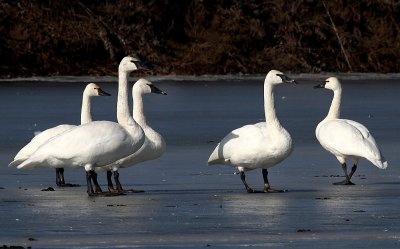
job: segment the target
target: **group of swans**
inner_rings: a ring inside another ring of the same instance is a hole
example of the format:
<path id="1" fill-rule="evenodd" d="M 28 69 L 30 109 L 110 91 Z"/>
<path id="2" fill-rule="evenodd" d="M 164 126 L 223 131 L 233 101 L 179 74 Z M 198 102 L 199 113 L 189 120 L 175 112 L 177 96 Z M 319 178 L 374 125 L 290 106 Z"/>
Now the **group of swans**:
<path id="1" fill-rule="evenodd" d="M 118 169 L 134 165 L 141 162 L 158 158 L 164 153 L 166 145 L 161 135 L 148 126 L 143 110 L 143 104 L 142 95 L 149 93 L 167 94 L 145 79 L 139 79 L 132 88 L 133 104 L 133 116 L 130 115 L 128 101 L 128 76 L 130 72 L 140 69 L 145 69 L 139 61 L 131 57 L 124 57 L 119 66 L 119 79 L 117 109 L 117 117 L 118 123 L 107 121 L 91 121 L 90 111 L 82 116 L 82 124 L 69 129 L 42 142 L 33 146 L 28 153 L 22 153 L 25 147 L 18 153 L 11 165 L 15 165 L 19 168 L 32 168 L 42 166 L 53 167 L 57 169 L 68 167 L 82 167 L 86 170 L 87 186 L 88 195 L 95 195 L 102 192 L 97 180 L 95 169 L 107 170 L 107 179 L 109 192 L 124 192 L 119 177 Z M 261 168 L 264 181 L 264 187 L 263 192 L 284 192 L 286 190 L 272 189 L 268 179 L 268 169 L 286 159 L 293 150 L 293 143 L 290 135 L 279 122 L 275 109 L 273 90 L 275 86 L 285 83 L 298 83 L 281 72 L 276 70 L 271 70 L 267 75 L 264 82 L 264 109 L 266 121 L 247 125 L 232 131 L 221 140 L 211 154 L 208 160 L 209 165 L 220 164 L 229 165 L 235 167 L 239 170 L 241 179 L 248 193 L 256 192 L 246 182 L 245 171 Z M 325 88 L 334 91 L 334 96 L 327 117 L 319 123 L 316 129 L 316 136 L 322 147 L 337 157 L 345 173 L 346 180 L 334 184 L 352 185 L 351 178 L 356 170 L 359 158 L 365 158 L 381 169 L 385 169 L 387 164 L 374 139 L 365 126 L 352 120 L 340 119 L 341 85 L 337 78 L 332 77 L 314 88 Z M 350 175 L 347 171 L 345 160 L 349 156 L 354 162 Z M 114 188 L 111 177 L 113 174 L 116 188 Z"/>
<path id="2" fill-rule="evenodd" d="M 84 168 L 86 172 L 87 188 L 87 192 L 90 196 L 103 194 L 103 193 L 97 181 L 97 174 L 94 170 L 103 167 L 114 170 L 116 173 L 119 167 L 123 167 L 130 166 L 145 160 L 155 159 L 160 156 L 165 150 L 165 143 L 161 136 L 149 127 L 146 122 L 143 112 L 143 103 L 141 99 L 144 93 L 153 93 L 166 94 L 156 87 L 150 82 L 144 79 L 140 79 L 134 84 L 133 91 L 134 100 L 139 104 L 134 109 L 134 116 L 138 118 L 138 122 L 133 118 L 129 110 L 128 95 L 128 77 L 131 72 L 137 70 L 147 70 L 147 68 L 142 62 L 135 58 L 127 56 L 121 60 L 118 70 L 118 83 L 117 116 L 118 123 L 109 121 L 93 121 L 68 129 L 61 133 L 48 139 L 38 146 L 27 157 L 19 161 L 17 157 L 10 165 L 17 165 L 18 168 L 25 169 L 40 167 L 65 168 L 63 167 L 80 168 Z M 117 186 L 117 190 L 123 191 L 122 187 L 117 176 L 115 178 Z M 143 126 L 138 125 L 139 121 Z"/>
<path id="3" fill-rule="evenodd" d="M 232 166 L 237 168 L 240 173 L 240 177 L 248 193 L 256 192 L 246 184 L 245 171 L 261 168 L 264 181 L 264 192 L 283 192 L 286 190 L 278 190 L 272 189 L 268 180 L 268 168 L 272 167 L 285 159 L 291 154 L 293 147 L 291 136 L 282 126 L 277 118 L 274 106 L 274 101 L 273 88 L 277 85 L 284 83 L 295 83 L 295 81 L 290 79 L 282 73 L 273 69 L 267 74 L 264 84 L 264 104 L 266 121 L 241 127 L 232 131 L 222 139 L 211 154 L 208 161 L 208 165 L 219 164 L 223 164 Z M 334 185 L 352 185 L 351 178 L 356 170 L 359 159 L 364 158 L 368 160 L 381 169 L 385 169 L 388 164 L 379 149 L 374 139 L 366 127 L 361 124 L 354 121 L 340 118 L 341 85 L 338 79 L 334 77 L 330 77 L 323 83 L 313 88 L 325 88 L 334 91 L 334 96 L 327 117 L 319 123 L 316 129 L 316 136 L 321 145 L 329 152 L 336 156 L 344 171 L 346 179 Z M 355 162 L 350 174 L 347 172 L 345 160 L 347 156 Z"/>

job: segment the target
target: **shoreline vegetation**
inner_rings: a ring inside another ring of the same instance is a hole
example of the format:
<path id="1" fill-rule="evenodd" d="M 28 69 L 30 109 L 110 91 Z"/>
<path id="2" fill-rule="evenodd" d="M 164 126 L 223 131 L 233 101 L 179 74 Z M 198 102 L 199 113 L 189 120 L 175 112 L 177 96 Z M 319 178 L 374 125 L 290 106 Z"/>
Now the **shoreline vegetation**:
<path id="1" fill-rule="evenodd" d="M 118 63 L 126 55 L 134 55 L 155 66 L 152 75 L 167 75 L 186 78 L 194 75 L 244 77 L 262 75 L 272 68 L 298 75 L 316 74 L 329 75 L 323 72 L 350 73 L 344 75 L 373 75 L 383 77 L 400 72 L 400 2 L 392 0 L 331 1 L 313 0 L 285 1 L 281 0 L 261 1 L 253 0 L 242 2 L 223 0 L 107 1 L 72 0 L 68 1 L 19 1 L 5 0 L 0 2 L 0 78 L 5 79 L 19 78 L 54 77 L 65 75 L 84 76 L 115 76 Z"/>
<path id="2" fill-rule="evenodd" d="M 153 75 L 149 74 L 147 75 L 141 74 L 143 75 L 128 77 L 131 82 L 135 81 L 142 77 L 144 77 L 152 82 L 163 81 L 199 82 L 222 81 L 240 81 L 247 80 L 251 81 L 258 80 L 262 81 L 266 78 L 264 74 L 260 74 L 244 75 L 240 74 L 214 75 Z M 287 75 L 296 79 L 297 80 L 304 80 L 308 81 L 319 80 L 324 80 L 329 77 L 334 76 L 343 80 L 357 81 L 360 80 L 400 80 L 400 73 L 389 73 L 385 74 L 375 73 L 351 73 L 329 72 L 323 72 L 321 73 L 288 73 Z M 83 82 L 112 83 L 118 82 L 118 76 L 77 76 L 65 75 L 63 76 L 38 76 L 28 77 L 0 78 L 0 83 L 7 83 L 16 82 L 21 83 L 44 82 L 80 83 Z"/>

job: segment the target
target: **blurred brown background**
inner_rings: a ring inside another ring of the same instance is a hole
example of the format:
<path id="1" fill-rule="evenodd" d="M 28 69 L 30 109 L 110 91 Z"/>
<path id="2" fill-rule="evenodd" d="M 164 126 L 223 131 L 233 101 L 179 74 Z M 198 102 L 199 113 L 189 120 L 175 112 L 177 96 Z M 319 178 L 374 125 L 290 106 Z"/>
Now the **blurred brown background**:
<path id="1" fill-rule="evenodd" d="M 156 1 L 134 0 L 108 1 L 104 0 L 90 1 L 71 1 L 0 0 L 0 77 L 63 75 L 116 75 L 118 62 L 125 55 L 134 55 L 156 66 L 153 74 L 226 74 L 231 73 L 262 74 L 273 68 L 289 72 L 382 72 L 400 72 L 400 1 L 385 0 L 333 1 L 308 0 L 290 1 L 273 0 L 269 1 L 187 0 L 168 0 Z"/>

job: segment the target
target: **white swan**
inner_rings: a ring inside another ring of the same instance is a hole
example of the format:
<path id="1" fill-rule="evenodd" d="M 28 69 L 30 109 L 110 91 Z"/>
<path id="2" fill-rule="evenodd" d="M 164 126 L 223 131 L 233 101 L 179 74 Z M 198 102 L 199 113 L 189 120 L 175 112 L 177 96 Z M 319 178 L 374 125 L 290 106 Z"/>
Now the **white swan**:
<path id="1" fill-rule="evenodd" d="M 55 137 L 36 150 L 28 159 L 18 166 L 18 168 L 32 168 L 41 166 L 45 166 L 57 168 L 64 167 L 84 167 L 86 171 L 87 185 L 87 191 L 89 195 L 94 195 L 98 193 L 102 193 L 101 189 L 97 182 L 97 175 L 94 170 L 96 167 L 100 167 L 108 165 L 131 154 L 139 149 L 144 142 L 145 138 L 143 130 L 134 120 L 130 114 L 128 102 L 128 77 L 130 72 L 139 69 L 146 69 L 140 61 L 131 57 L 124 57 L 119 65 L 119 85 L 118 90 L 117 113 L 118 123 L 107 121 L 94 121 L 90 123 L 82 125 L 67 131 Z M 92 182 L 92 180 L 96 188 L 94 192 Z"/>
<path id="2" fill-rule="evenodd" d="M 353 185 L 351 178 L 356 170 L 360 158 L 365 158 L 379 168 L 384 169 L 389 165 L 384 158 L 371 134 L 365 126 L 352 120 L 340 119 L 340 109 L 342 89 L 339 80 L 334 77 L 330 77 L 322 84 L 316 86 L 313 88 L 324 88 L 332 90 L 334 94 L 332 102 L 327 117 L 320 122 L 316 128 L 316 137 L 324 149 L 336 156 L 344 171 L 346 179 L 340 182 L 334 183 L 336 185 Z M 351 171 L 348 175 L 345 159 L 350 156 L 354 164 Z"/>
<path id="3" fill-rule="evenodd" d="M 223 164 L 237 167 L 240 173 L 241 179 L 248 193 L 256 192 L 248 186 L 245 179 L 245 171 L 258 168 L 262 168 L 262 172 L 264 180 L 264 192 L 285 192 L 282 190 L 275 190 L 271 188 L 268 179 L 268 173 L 267 169 L 277 164 L 287 158 L 291 153 L 293 149 L 292 140 L 290 135 L 281 125 L 276 115 L 274 104 L 273 88 L 277 85 L 283 83 L 297 83 L 290 79 L 281 72 L 272 69 L 266 76 L 264 84 L 264 105 L 266 122 L 262 122 L 244 126 L 232 131 L 226 136 L 222 140 L 216 147 L 212 153 L 208 161 L 208 165 L 219 164 Z"/>
<path id="4" fill-rule="evenodd" d="M 103 168 L 108 169 L 107 174 L 108 187 L 110 192 L 120 192 L 124 191 L 119 180 L 119 176 L 118 169 L 135 165 L 142 162 L 158 158 L 166 151 L 166 145 L 163 137 L 148 125 L 144 114 L 143 101 L 143 95 L 151 93 L 161 94 L 165 95 L 167 94 L 156 87 L 150 82 L 144 79 L 139 79 L 134 85 L 132 89 L 133 105 L 133 117 L 138 124 L 142 127 L 146 138 L 144 143 L 140 149 L 128 157 L 121 159 Z M 116 188 L 115 190 L 111 180 L 112 173 L 116 184 Z M 136 192 L 138 191 L 130 190 Z"/>
<path id="5" fill-rule="evenodd" d="M 18 152 L 14 158 L 14 161 L 9 164 L 9 166 L 16 166 L 20 164 L 24 161 L 43 144 L 52 138 L 77 126 L 75 125 L 62 124 L 52 128 L 46 130 L 41 132 L 37 135 L 26 145 Z M 92 121 L 91 108 L 91 98 L 97 96 L 111 96 L 102 90 L 97 84 L 93 83 L 89 83 L 85 88 L 83 92 L 81 112 L 81 124 L 88 123 Z M 64 168 L 56 168 L 56 182 L 57 186 L 63 187 L 68 186 L 78 186 L 80 185 L 68 184 L 65 183 L 64 174 Z"/>

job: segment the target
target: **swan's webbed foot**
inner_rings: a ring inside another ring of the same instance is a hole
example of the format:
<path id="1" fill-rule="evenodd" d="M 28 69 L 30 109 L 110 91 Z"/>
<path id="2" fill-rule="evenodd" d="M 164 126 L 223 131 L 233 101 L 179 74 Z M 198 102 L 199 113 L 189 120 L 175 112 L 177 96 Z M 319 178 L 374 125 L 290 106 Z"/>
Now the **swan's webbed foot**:
<path id="1" fill-rule="evenodd" d="M 146 191 L 143 190 L 127 189 L 128 190 L 122 189 L 116 189 L 112 187 L 108 187 L 109 193 L 118 195 L 119 194 L 124 195 L 126 193 L 142 193 Z"/>
<path id="2" fill-rule="evenodd" d="M 109 197 L 118 196 L 125 195 L 124 193 L 116 192 L 95 192 L 93 193 L 88 193 L 88 196 L 91 197 Z"/>
<path id="3" fill-rule="evenodd" d="M 262 173 L 264 182 L 264 193 L 279 193 L 288 192 L 288 190 L 286 189 L 275 189 L 271 188 L 270 184 L 269 183 L 268 177 L 268 173 L 267 169 L 262 169 Z"/>
<path id="4" fill-rule="evenodd" d="M 252 189 L 253 188 L 246 188 L 246 192 L 249 193 L 257 193 L 257 191 Z"/>
<path id="5" fill-rule="evenodd" d="M 344 180 L 339 182 L 336 182 L 332 184 L 334 185 L 356 185 L 354 183 L 347 179 Z"/>
<path id="6" fill-rule="evenodd" d="M 114 173 L 111 171 L 107 171 L 107 175 L 108 189 L 110 193 L 122 194 L 122 195 L 126 193 L 141 193 L 145 191 L 141 190 L 137 190 L 131 189 L 124 190 L 122 187 L 122 185 L 119 180 L 119 175 L 118 171 L 114 171 Z M 116 184 L 116 188 L 114 188 L 111 177 L 113 175 L 114 175 L 114 179 Z"/>
<path id="7" fill-rule="evenodd" d="M 264 189 L 264 193 L 281 193 L 288 192 L 288 190 L 286 189 L 273 189 L 270 187 L 265 187 Z"/>
<path id="8" fill-rule="evenodd" d="M 256 193 L 254 194 L 258 193 L 260 194 L 267 193 L 265 191 L 255 190 L 250 190 L 253 192 L 247 192 L 250 193 Z"/>
<path id="9" fill-rule="evenodd" d="M 250 189 L 247 190 L 247 193 L 281 193 L 288 192 L 288 190 L 284 189 L 283 190 L 279 189 L 266 188 L 265 187 L 263 191 L 255 190 L 254 190 L 250 188 Z"/>
<path id="10" fill-rule="evenodd" d="M 344 163 L 341 165 L 343 170 L 345 174 L 345 177 L 346 179 L 340 182 L 336 182 L 332 184 L 335 185 L 355 185 L 355 184 L 351 182 L 351 178 L 355 172 L 357 168 L 357 166 L 355 163 L 354 166 L 352 168 L 350 175 L 347 172 L 347 168 L 346 163 Z"/>
<path id="11" fill-rule="evenodd" d="M 114 188 L 109 186 L 108 189 L 109 192 L 113 193 L 117 193 L 118 191 L 118 190 Z"/>

